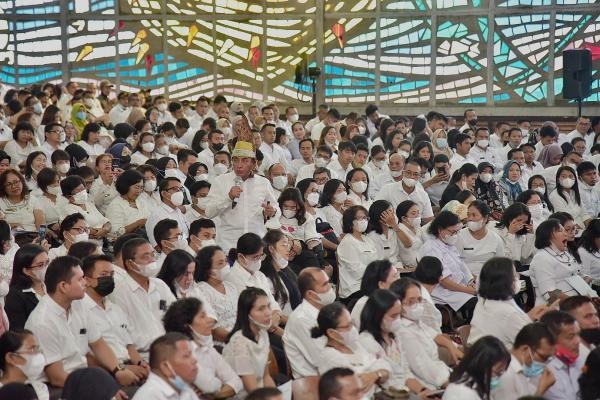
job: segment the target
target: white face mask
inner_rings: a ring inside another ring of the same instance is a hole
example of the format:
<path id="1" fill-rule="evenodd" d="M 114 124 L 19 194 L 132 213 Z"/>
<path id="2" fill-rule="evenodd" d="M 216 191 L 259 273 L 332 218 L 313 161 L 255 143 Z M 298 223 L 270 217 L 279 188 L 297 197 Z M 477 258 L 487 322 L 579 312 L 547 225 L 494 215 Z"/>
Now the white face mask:
<path id="1" fill-rule="evenodd" d="M 275 255 L 274 260 L 276 263 L 280 268 L 280 269 L 284 269 L 288 266 L 289 262 L 288 260 L 278 254 Z"/>
<path id="2" fill-rule="evenodd" d="M 293 123 L 297 122 L 299 118 L 298 114 L 293 114 L 289 116 L 288 119 L 289 122 Z"/>
<path id="3" fill-rule="evenodd" d="M 485 149 L 487 148 L 489 144 L 489 140 L 483 139 L 482 140 L 478 140 L 477 143 L 478 147 L 483 148 L 481 149 Z"/>
<path id="4" fill-rule="evenodd" d="M 248 317 L 251 322 L 255 325 L 261 330 L 267 330 L 270 328 L 271 324 L 270 320 L 268 323 L 261 323 L 257 321 L 252 317 L 249 315 Z"/>
<path id="5" fill-rule="evenodd" d="M 88 194 L 86 190 L 83 190 L 73 195 L 73 202 L 78 205 L 81 205 L 86 203 L 88 199 Z"/>
<path id="6" fill-rule="evenodd" d="M 165 112 L 167 109 L 167 104 L 165 103 L 161 103 L 157 105 L 157 109 L 161 112 Z"/>
<path id="7" fill-rule="evenodd" d="M 157 183 L 157 181 L 153 179 L 149 179 L 144 182 L 144 190 L 148 192 L 152 192 L 156 189 Z"/>
<path id="8" fill-rule="evenodd" d="M 153 142 L 145 142 L 147 143 L 143 143 L 142 146 L 143 151 L 148 152 L 150 153 L 154 151 L 155 147 L 155 143 Z"/>
<path id="9" fill-rule="evenodd" d="M 156 276 L 160 270 L 161 266 L 156 263 L 156 261 L 143 265 L 140 265 L 136 263 L 135 263 L 137 268 L 137 272 L 141 275 L 148 278 L 152 277 L 156 277 Z"/>
<path id="10" fill-rule="evenodd" d="M 252 261 L 250 261 L 243 255 L 242 255 L 246 261 L 245 269 L 253 273 L 258 271 L 260 270 L 262 261 L 260 259 Z"/>
<path id="11" fill-rule="evenodd" d="M 560 184 L 565 188 L 570 189 L 574 186 L 575 182 L 575 180 L 571 178 L 565 178 L 560 180 Z"/>
<path id="12" fill-rule="evenodd" d="M 528 208 L 530 212 L 533 219 L 541 219 L 543 215 L 543 205 L 541 204 L 534 204 L 532 205 L 528 205 Z"/>
<path id="13" fill-rule="evenodd" d="M 313 207 L 317 205 L 319 201 L 319 193 L 314 192 L 307 194 L 307 201 L 310 206 Z"/>
<path id="14" fill-rule="evenodd" d="M 165 169 L 164 176 L 166 178 L 178 178 L 179 180 L 179 176 L 176 168 L 168 168 L 170 169 Z"/>
<path id="15" fill-rule="evenodd" d="M 224 281 L 229 274 L 231 270 L 229 266 L 225 264 L 225 266 L 217 270 L 212 270 L 213 275 L 216 279 L 220 281 Z M 203 244 L 203 248 L 205 246 L 204 242 Z"/>
<path id="16" fill-rule="evenodd" d="M 419 215 L 418 217 L 410 218 L 408 218 L 409 221 L 412 226 L 416 228 L 420 228 L 422 223 L 422 219 Z"/>
<path id="17" fill-rule="evenodd" d="M 481 181 L 485 183 L 489 183 L 492 179 L 492 174 L 488 173 L 481 173 L 479 176 Z"/>
<path id="18" fill-rule="evenodd" d="M 283 209 L 282 213 L 285 218 L 290 219 L 295 218 L 296 215 L 296 211 L 295 210 Z"/>
<path id="19" fill-rule="evenodd" d="M 350 185 L 351 189 L 355 192 L 359 194 L 363 194 L 366 191 L 367 187 L 367 183 L 363 181 L 358 181 L 356 182 L 351 182 Z"/>
<path id="20" fill-rule="evenodd" d="M 46 190 L 48 194 L 55 195 L 53 196 L 58 196 L 62 193 L 61 192 L 60 186 L 48 186 Z"/>
<path id="21" fill-rule="evenodd" d="M 354 228 L 360 232 L 360 233 L 364 233 L 367 230 L 368 226 L 368 220 L 364 219 L 360 220 L 354 220 L 353 222 Z"/>
<path id="22" fill-rule="evenodd" d="M 273 178 L 273 187 L 278 190 L 281 191 L 286 187 L 288 182 L 287 177 L 287 176 L 283 175 L 285 176 L 277 176 Z"/>
<path id="23" fill-rule="evenodd" d="M 420 320 L 422 316 L 424 311 L 424 307 L 422 303 L 417 303 L 409 307 L 405 307 L 404 311 L 405 313 L 406 318 L 407 318 L 413 321 L 418 321 Z"/>
<path id="24" fill-rule="evenodd" d="M 403 175 L 403 170 L 398 171 L 390 170 L 390 173 L 393 178 L 397 178 Z"/>
<path id="25" fill-rule="evenodd" d="M 402 327 L 402 323 L 400 319 L 401 318 L 396 318 L 390 321 L 390 320 L 384 318 L 383 321 L 382 325 L 383 330 L 384 330 L 389 333 L 394 333 L 399 331 Z"/>
<path id="26" fill-rule="evenodd" d="M 409 158 L 410 154 L 408 152 L 404 151 L 400 151 L 402 150 L 398 151 L 398 152 L 405 160 Z"/>
<path id="27" fill-rule="evenodd" d="M 458 235 L 454 234 L 456 235 L 449 235 L 445 237 L 443 241 L 448 245 L 452 246 L 456 244 L 458 240 Z"/>
<path id="28" fill-rule="evenodd" d="M 26 360 L 26 364 L 22 365 L 15 364 L 17 368 L 19 368 L 27 378 L 29 381 L 33 381 L 40 377 L 43 371 L 45 364 L 45 357 L 41 352 L 36 354 L 19 354 L 19 356 Z"/>
<path id="29" fill-rule="evenodd" d="M 347 193 L 345 192 L 339 192 L 334 195 L 334 201 L 337 203 L 344 203 L 347 199 Z"/>
<path id="30" fill-rule="evenodd" d="M 221 163 L 216 163 L 213 168 L 215 175 L 219 176 L 220 175 L 227 173 L 228 169 L 229 168 L 225 165 Z"/>
<path id="31" fill-rule="evenodd" d="M 207 149 L 208 147 L 208 143 L 207 141 L 203 141 L 200 143 L 200 147 L 203 149 Z"/>
<path id="32" fill-rule="evenodd" d="M 326 159 L 320 157 L 316 157 L 314 163 L 316 168 L 323 168 L 327 166 L 327 164 L 328 164 Z"/>
<path id="33" fill-rule="evenodd" d="M 47 267 L 33 269 L 31 272 L 31 273 L 35 278 L 36 280 L 40 282 L 44 282 L 45 278 L 45 275 L 48 267 L 46 266 Z"/>
<path id="34" fill-rule="evenodd" d="M 60 163 L 62 164 L 58 164 L 57 167 L 58 172 L 59 172 L 64 175 L 65 174 L 70 170 L 70 164 L 68 163 Z"/>
<path id="35" fill-rule="evenodd" d="M 209 175 L 204 173 L 195 176 L 195 181 L 208 181 Z"/>
<path id="36" fill-rule="evenodd" d="M 208 204 L 208 197 L 201 197 L 196 199 L 196 204 L 200 209 L 205 210 Z"/>
<path id="37" fill-rule="evenodd" d="M 378 168 L 382 168 L 385 164 L 385 160 L 373 160 L 373 165 Z"/>
<path id="38" fill-rule="evenodd" d="M 164 155 L 166 155 L 165 156 L 169 154 L 169 146 L 167 145 L 162 145 L 164 146 L 159 146 L 156 150 L 159 154 Z"/>
<path id="39" fill-rule="evenodd" d="M 329 305 L 335 301 L 335 293 L 332 287 L 330 286 L 327 292 L 323 293 L 319 293 L 315 292 L 319 300 L 318 301 L 321 306 Z"/>
<path id="40" fill-rule="evenodd" d="M 545 187 L 535 187 L 537 188 L 534 188 L 532 189 L 543 196 L 545 193 Z"/>
<path id="41" fill-rule="evenodd" d="M 411 187 L 411 188 L 415 186 L 417 182 L 415 179 L 403 177 L 402 181 L 407 187 Z"/>
<path id="42" fill-rule="evenodd" d="M 483 220 L 479 220 L 481 221 L 468 221 L 467 224 L 468 229 L 474 232 L 478 231 L 483 228 L 484 224 L 485 225 Z"/>
<path id="43" fill-rule="evenodd" d="M 341 342 L 347 347 L 351 349 L 355 349 L 359 339 L 359 335 L 358 330 L 353 325 L 350 330 L 341 332 L 336 330 L 336 331 L 342 338 Z"/>
<path id="44" fill-rule="evenodd" d="M 86 232 L 82 232 L 84 233 L 79 233 L 75 235 L 71 236 L 74 238 L 72 239 L 73 243 L 79 243 L 77 242 L 87 241 L 89 238 L 89 234 Z"/>
<path id="45" fill-rule="evenodd" d="M 170 199 L 174 206 L 178 207 L 182 205 L 184 200 L 184 195 L 182 191 L 179 191 L 172 194 Z"/>

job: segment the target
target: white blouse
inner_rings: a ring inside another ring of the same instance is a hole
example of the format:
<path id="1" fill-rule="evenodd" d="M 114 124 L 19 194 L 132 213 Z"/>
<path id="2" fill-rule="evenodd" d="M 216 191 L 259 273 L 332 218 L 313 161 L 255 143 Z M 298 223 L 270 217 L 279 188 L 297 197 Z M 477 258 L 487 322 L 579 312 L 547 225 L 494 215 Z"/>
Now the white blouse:
<path id="1" fill-rule="evenodd" d="M 411 267 L 416 267 L 418 257 L 418 253 L 424 242 L 425 242 L 426 236 L 422 227 L 416 229 L 416 234 L 408 227 L 402 223 L 397 224 L 401 230 L 408 236 L 411 241 L 412 245 L 409 247 L 405 247 L 402 241 L 398 240 L 399 247 L 398 252 L 400 259 L 403 265 Z"/>
<path id="2" fill-rule="evenodd" d="M 550 247 L 546 247 L 537 251 L 532 260 L 530 266 L 530 276 L 536 295 L 536 305 L 545 304 L 547 299 L 543 296 L 548 293 L 558 289 L 568 296 L 578 295 L 577 291 L 564 279 L 578 274 L 581 267 L 571 255 L 566 251 L 560 254 Z"/>
<path id="3" fill-rule="evenodd" d="M 90 199 L 102 214 L 105 214 L 108 206 L 113 199 L 119 197 L 119 193 L 117 192 L 115 187 L 114 182 L 110 184 L 105 184 L 100 176 L 94 180 L 90 189 L 89 197 Z"/>
<path id="4" fill-rule="evenodd" d="M 342 213 L 336 210 L 332 205 L 328 205 L 321 209 L 326 218 L 327 222 L 331 225 L 336 235 L 339 237 L 343 234 L 342 221 Z"/>
<path id="5" fill-rule="evenodd" d="M 30 142 L 23 148 L 13 139 L 6 143 L 4 150 L 11 158 L 10 166 L 18 169 L 19 164 L 24 163 L 30 153 L 36 150 L 36 146 L 35 146 Z"/>
<path id="6" fill-rule="evenodd" d="M 530 264 L 531 259 L 535 251 L 534 243 L 535 241 L 535 235 L 532 233 L 527 233 L 523 235 L 516 235 L 508 232 L 507 227 L 494 227 L 495 231 L 502 240 L 504 245 L 504 256 L 525 265 Z"/>
<path id="7" fill-rule="evenodd" d="M 38 210 L 43 212 L 43 209 L 38 202 L 36 198 L 30 195 L 26 195 L 24 199 L 17 203 L 12 203 L 5 197 L 0 198 L 0 211 L 5 214 L 4 218 L 7 223 L 16 225 L 21 227 L 23 231 L 33 232 L 37 230 L 35 223 L 34 210 Z"/>
<path id="8" fill-rule="evenodd" d="M 480 239 L 476 239 L 468 228 L 464 228 L 458 234 L 459 239 L 456 246 L 460 255 L 471 272 L 476 275 L 479 275 L 484 263 L 492 257 L 504 257 L 504 246 L 500 237 L 492 230 L 488 229 L 484 237 Z"/>
<path id="9" fill-rule="evenodd" d="M 148 218 L 151 211 L 138 197 L 135 202 L 137 208 L 131 207 L 128 201 L 119 196 L 111 201 L 106 210 L 106 216 L 111 222 L 111 232 L 121 235 L 125 233 L 125 228 L 126 226 L 139 220 Z M 154 234 L 151 232 L 146 233 L 149 235 Z"/>
<path id="10" fill-rule="evenodd" d="M 270 341 L 267 331 L 260 329 L 258 336 L 258 342 L 248 339 L 243 335 L 241 330 L 236 331 L 232 336 L 229 342 L 225 346 L 222 353 L 223 357 L 239 376 L 256 375 L 257 387 L 263 387 L 264 383 L 264 372 L 268 361 Z"/>
<path id="11" fill-rule="evenodd" d="M 237 305 L 239 294 L 234 285 L 224 280 L 225 293 L 223 294 L 211 286 L 206 282 L 198 282 L 197 285 L 204 295 L 204 297 L 211 306 L 216 314 L 217 320 L 215 327 L 222 328 L 228 331 L 232 330 L 236 320 L 237 310 Z"/>
<path id="12" fill-rule="evenodd" d="M 591 253 L 581 246 L 578 248 L 578 252 L 581 259 L 581 269 L 582 273 L 591 277 L 596 280 L 600 280 L 600 251 L 598 251 Z"/>
<path id="13" fill-rule="evenodd" d="M 52 225 L 59 222 L 60 220 L 58 209 L 59 209 L 61 200 L 64 201 L 64 197 L 58 195 L 54 202 L 44 195 L 42 194 L 36 197 L 38 204 L 44 213 L 46 225 Z"/>
<path id="14" fill-rule="evenodd" d="M 581 205 L 577 204 L 575 196 L 575 193 L 572 189 L 569 194 L 565 193 L 564 194 L 567 199 L 567 202 L 560 196 L 556 188 L 549 196 L 550 201 L 554 207 L 555 212 L 566 212 L 570 214 L 573 218 L 576 224 L 583 228 L 585 226 L 584 222 L 591 217 L 586 212 Z"/>
<path id="15" fill-rule="evenodd" d="M 61 212 L 61 220 L 65 218 L 66 216 L 77 213 L 81 213 L 84 217 L 87 223 L 91 228 L 96 229 L 100 229 L 107 222 L 109 222 L 109 220 L 101 214 L 94 204 L 88 201 L 85 204 L 86 209 L 85 210 L 78 205 L 73 204 L 69 202 L 64 205 Z"/>
<path id="16" fill-rule="evenodd" d="M 441 400 L 482 400 L 475 390 L 469 387 L 462 383 L 450 383 L 447 387 Z"/>
<path id="17" fill-rule="evenodd" d="M 224 360 L 223 356 L 216 351 L 213 347 L 203 346 L 199 346 L 196 342 L 192 342 L 193 353 L 198 363 L 198 373 L 194 382 L 199 389 L 204 393 L 210 394 L 218 392 L 226 383 L 237 393 L 243 389 L 243 385 L 240 378 L 228 363 Z"/>
<path id="18" fill-rule="evenodd" d="M 468 344 L 473 344 L 480 338 L 487 335 L 493 335 L 503 342 L 507 349 L 511 349 L 517 334 L 524 326 L 532 322 L 529 316 L 522 310 L 518 306 L 513 299 L 505 300 L 494 300 L 479 298 L 477 305 L 476 305 L 471 323 L 471 329 L 468 340 Z"/>
<path id="19" fill-rule="evenodd" d="M 408 356 L 404 351 L 403 344 L 397 335 L 392 341 L 391 345 L 384 347 L 376 341 L 372 334 L 367 331 L 363 331 L 359 336 L 359 343 L 367 352 L 372 357 L 373 357 L 381 363 L 379 368 L 390 370 L 390 378 L 386 381 L 385 385 L 399 389 L 409 390 L 406 385 L 406 380 L 415 377 L 410 370 L 408 362 Z"/>
<path id="20" fill-rule="evenodd" d="M 388 229 L 387 235 L 383 234 L 384 233 L 379 234 L 374 230 L 368 233 L 367 235 L 372 241 L 375 245 L 377 253 L 380 259 L 388 259 L 393 265 L 397 267 L 399 262 L 399 240 L 396 233 L 392 229 Z"/>
<path id="21" fill-rule="evenodd" d="M 349 190 L 348 195 L 348 199 L 349 199 L 355 204 L 353 205 L 358 205 L 362 206 L 368 210 L 373 202 L 374 201 L 370 199 L 366 199 L 364 195 L 360 196 L 351 190 Z"/>
<path id="22" fill-rule="evenodd" d="M 303 241 L 304 243 L 308 243 L 308 241 L 321 238 L 321 235 L 318 234 L 316 230 L 316 224 L 315 219 L 310 213 L 305 213 L 305 222 L 301 225 L 298 224 L 298 220 L 294 218 L 289 219 L 283 216 L 278 219 L 281 225 L 280 229 L 287 235 L 292 237 L 294 239 Z"/>
<path id="23" fill-rule="evenodd" d="M 375 246 L 369 237 L 362 235 L 362 240 L 358 240 L 351 234 L 346 234 L 337 247 L 337 256 L 339 272 L 339 298 L 346 298 L 360 290 L 362 278 L 368 264 L 373 261 L 378 259 L 379 256 Z"/>

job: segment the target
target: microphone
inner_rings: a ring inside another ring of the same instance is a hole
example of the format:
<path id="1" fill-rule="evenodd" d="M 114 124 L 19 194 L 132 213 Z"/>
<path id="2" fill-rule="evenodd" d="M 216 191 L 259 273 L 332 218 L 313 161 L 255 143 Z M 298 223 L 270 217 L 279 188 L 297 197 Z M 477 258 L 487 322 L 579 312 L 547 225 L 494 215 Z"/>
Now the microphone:
<path id="1" fill-rule="evenodd" d="M 240 185 L 244 182 L 243 181 L 239 176 L 236 176 L 235 180 L 234 178 L 234 186 L 242 186 Z M 234 209 L 236 207 L 237 203 L 237 198 L 235 198 L 232 202 L 232 209 Z"/>

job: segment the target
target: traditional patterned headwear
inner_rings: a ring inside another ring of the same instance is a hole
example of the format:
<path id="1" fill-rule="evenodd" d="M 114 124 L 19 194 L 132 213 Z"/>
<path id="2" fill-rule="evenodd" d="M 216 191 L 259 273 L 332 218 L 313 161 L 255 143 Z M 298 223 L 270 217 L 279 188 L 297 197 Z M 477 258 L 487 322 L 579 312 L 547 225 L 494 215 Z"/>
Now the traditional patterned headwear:
<path id="1" fill-rule="evenodd" d="M 458 216 L 461 220 L 467 219 L 467 215 L 468 207 L 456 200 L 452 200 L 446 204 L 442 209 L 442 211 L 449 211 L 453 213 Z"/>
<path id="2" fill-rule="evenodd" d="M 256 159 L 256 154 L 253 143 L 253 137 L 248 119 L 244 114 L 243 117 L 243 123 L 234 125 L 234 129 L 236 129 L 235 135 L 237 139 L 235 146 L 232 152 L 232 157 L 251 158 Z"/>

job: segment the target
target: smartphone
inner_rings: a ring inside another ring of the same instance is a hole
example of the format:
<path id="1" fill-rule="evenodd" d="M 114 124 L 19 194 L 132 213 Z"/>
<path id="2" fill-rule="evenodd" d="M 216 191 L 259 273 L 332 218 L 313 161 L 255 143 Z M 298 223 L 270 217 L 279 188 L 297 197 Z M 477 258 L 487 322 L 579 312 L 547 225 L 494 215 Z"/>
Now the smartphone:
<path id="1" fill-rule="evenodd" d="M 40 239 L 41 240 L 45 239 L 46 233 L 46 225 L 41 225 L 38 231 L 38 235 Z"/>
<path id="2" fill-rule="evenodd" d="M 440 167 L 438 168 L 437 169 L 437 173 L 440 175 L 445 175 L 446 173 L 445 167 Z"/>
<path id="3" fill-rule="evenodd" d="M 120 161 L 117 159 L 113 159 L 112 162 L 112 169 L 113 171 L 118 168 L 120 167 Z"/>

